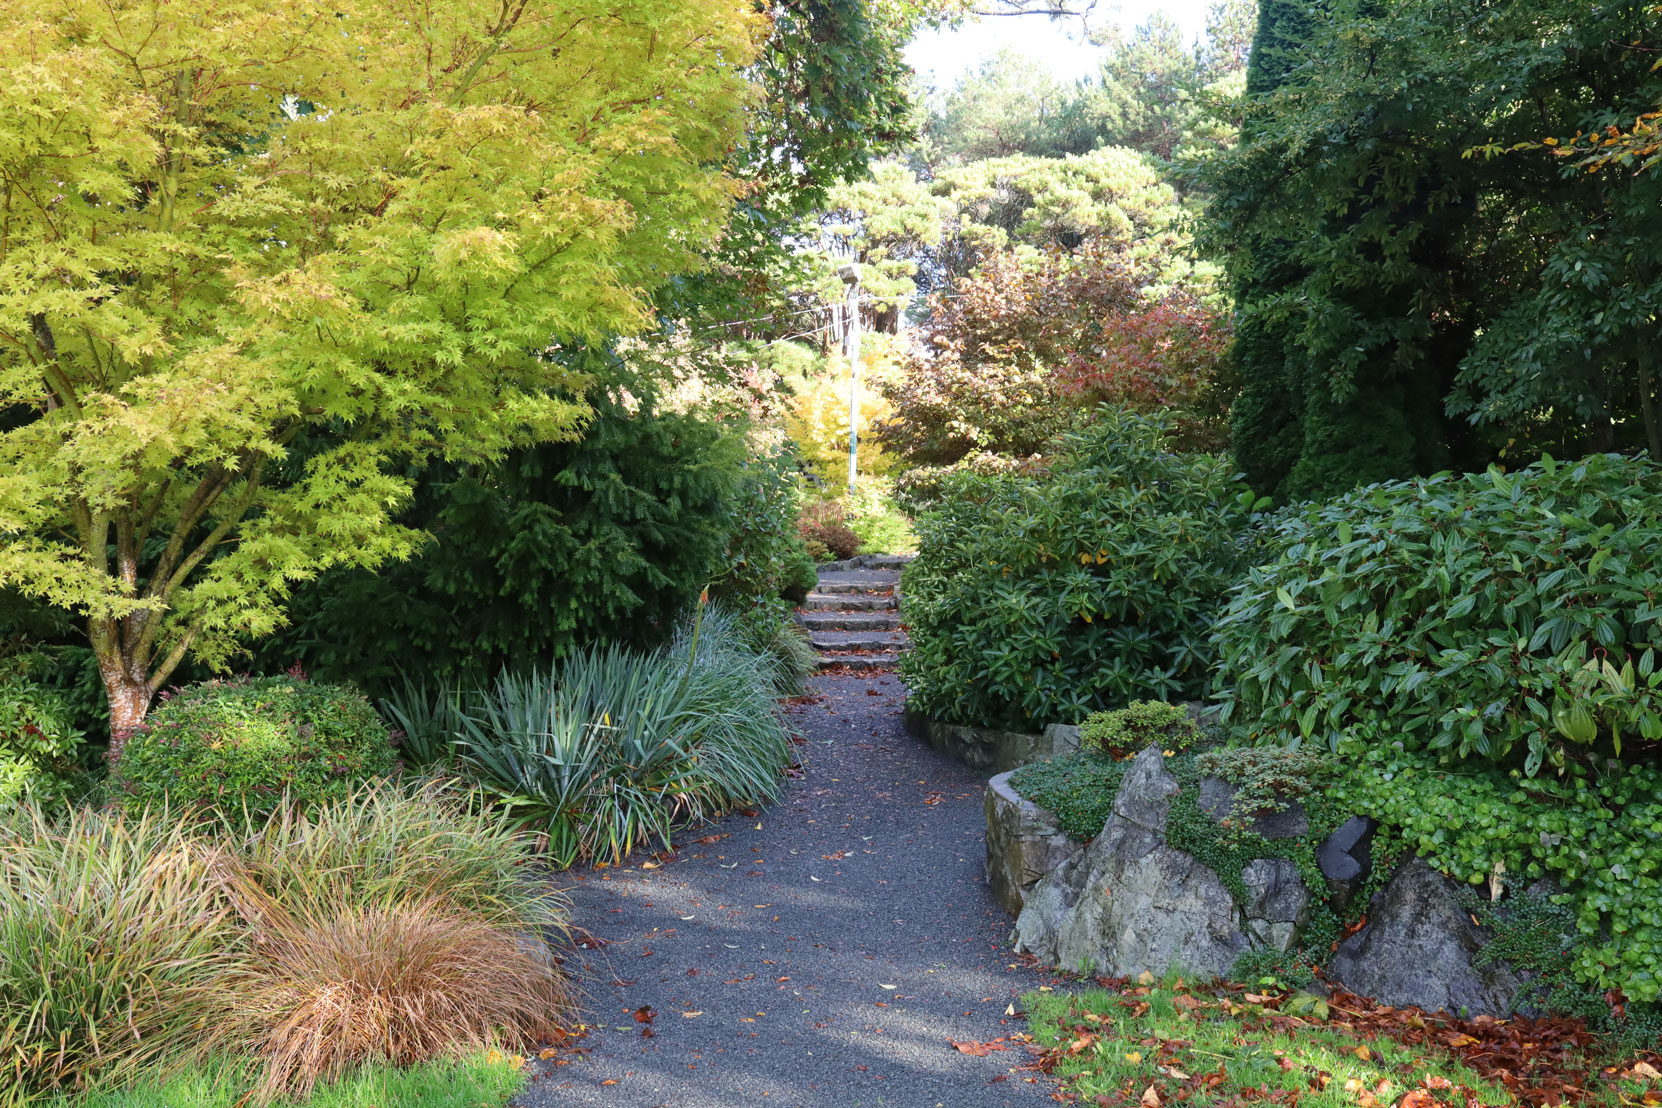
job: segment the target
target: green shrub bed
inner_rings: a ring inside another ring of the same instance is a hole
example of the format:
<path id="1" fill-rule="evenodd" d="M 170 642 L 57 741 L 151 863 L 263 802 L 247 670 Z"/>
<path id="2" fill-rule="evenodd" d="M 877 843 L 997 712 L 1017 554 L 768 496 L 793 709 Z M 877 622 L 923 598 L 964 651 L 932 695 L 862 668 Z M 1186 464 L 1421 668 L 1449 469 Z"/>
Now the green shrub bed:
<path id="1" fill-rule="evenodd" d="M 956 474 L 946 480 L 938 506 L 918 518 L 919 554 L 907 571 L 903 610 L 914 646 L 901 659 L 914 710 L 950 722 L 1032 729 L 1053 722 L 1069 722 L 1140 699 L 1194 699 L 1202 694 L 1214 652 L 1208 637 L 1214 613 L 1246 557 L 1242 539 L 1255 505 L 1222 458 L 1169 454 L 1160 424 L 1105 408 L 1091 428 L 1065 438 L 1063 454 L 1043 474 Z"/>
<path id="2" fill-rule="evenodd" d="M 1529 775 L 1601 755 L 1654 757 L 1662 727 L 1662 466 L 1645 459 L 1595 455 L 1574 463 L 1544 461 L 1513 474 L 1446 475 L 1373 487 L 1290 512 L 1278 527 L 1279 556 L 1246 574 L 1215 629 L 1222 711 L 1248 738 L 1278 743 L 1290 737 L 1337 747 L 1346 736 L 1370 736 L 1442 757 L 1523 769 Z"/>

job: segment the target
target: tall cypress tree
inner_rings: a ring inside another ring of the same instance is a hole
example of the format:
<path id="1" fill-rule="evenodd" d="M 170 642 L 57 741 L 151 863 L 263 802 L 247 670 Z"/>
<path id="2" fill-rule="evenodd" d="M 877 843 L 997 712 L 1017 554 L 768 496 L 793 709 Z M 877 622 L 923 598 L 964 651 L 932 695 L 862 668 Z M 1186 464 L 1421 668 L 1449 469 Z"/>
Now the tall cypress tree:
<path id="1" fill-rule="evenodd" d="M 1228 269 L 1237 305 L 1235 360 L 1243 387 L 1231 413 L 1232 450 L 1251 485 L 1286 500 L 1331 495 L 1360 484 L 1441 468 L 1449 463 L 1442 403 L 1449 382 L 1438 380 L 1437 339 L 1410 323 L 1426 293 L 1425 278 L 1443 271 L 1439 241 L 1403 234 L 1404 225 L 1428 215 L 1422 174 L 1407 187 L 1375 166 L 1358 166 L 1358 159 L 1396 157 L 1382 145 L 1351 149 L 1349 136 L 1290 136 L 1283 102 L 1300 97 L 1310 73 L 1310 39 L 1325 18 L 1322 10 L 1299 0 L 1264 0 L 1248 70 L 1249 111 L 1240 149 L 1223 170 L 1211 212 L 1215 232 L 1230 248 Z M 1364 185 L 1338 204 L 1325 186 L 1350 173 Z M 1351 121 L 1377 141 L 1387 131 L 1378 117 Z"/>

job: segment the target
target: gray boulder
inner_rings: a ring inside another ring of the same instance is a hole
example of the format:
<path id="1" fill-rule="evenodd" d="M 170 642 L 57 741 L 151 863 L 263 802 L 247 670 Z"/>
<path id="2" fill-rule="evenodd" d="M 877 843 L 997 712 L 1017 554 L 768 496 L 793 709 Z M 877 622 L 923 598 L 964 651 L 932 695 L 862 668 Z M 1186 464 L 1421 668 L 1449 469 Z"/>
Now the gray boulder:
<path id="1" fill-rule="evenodd" d="M 1180 787 L 1165 770 L 1160 749 L 1152 747 L 1139 754 L 1126 773 L 1109 820 L 1099 837 L 1034 886 L 1016 923 L 1016 946 L 1060 967 L 1114 975 L 1135 975 L 1178 967 L 1194 973 L 1221 975 L 1251 945 L 1238 926 L 1235 902 L 1215 874 L 1192 856 L 1168 847 L 1164 839 L 1170 804 Z"/>
<path id="2" fill-rule="evenodd" d="M 1250 862 L 1242 871 L 1242 880 L 1248 893 L 1244 909 L 1245 929 L 1254 947 L 1286 951 L 1292 948 L 1298 935 L 1309 919 L 1312 898 L 1292 861 L 1276 858 L 1262 858 Z"/>
<path id="3" fill-rule="evenodd" d="M 985 790 L 986 844 L 986 879 L 996 901 L 1014 915 L 1021 911 L 1028 891 L 1042 878 L 1054 870 L 1076 850 L 1077 846 L 1061 829 L 1053 813 L 1019 796 L 1009 785 L 1010 772 L 992 777 Z"/>
<path id="4" fill-rule="evenodd" d="M 1502 962 L 1479 966 L 1474 958 L 1489 938 L 1459 903 L 1460 886 L 1416 858 L 1403 865 L 1369 905 L 1367 924 L 1338 947 L 1329 975 L 1347 990 L 1393 1006 L 1416 1006 L 1428 1011 L 1445 1010 L 1455 1014 L 1508 1016 L 1525 982 L 1522 977 Z"/>
<path id="5" fill-rule="evenodd" d="M 1377 824 L 1368 817 L 1354 816 L 1338 827 L 1317 849 L 1317 861 L 1333 897 L 1335 910 L 1342 912 L 1372 873 L 1371 846 Z"/>
<path id="6" fill-rule="evenodd" d="M 1308 817 L 1302 804 L 1297 801 L 1290 802 L 1282 809 L 1264 812 L 1237 812 L 1235 802 L 1238 791 L 1237 787 L 1219 778 L 1206 777 L 1200 782 L 1198 804 L 1218 824 L 1230 819 L 1244 822 L 1247 829 L 1268 840 L 1301 838 L 1309 833 Z"/>

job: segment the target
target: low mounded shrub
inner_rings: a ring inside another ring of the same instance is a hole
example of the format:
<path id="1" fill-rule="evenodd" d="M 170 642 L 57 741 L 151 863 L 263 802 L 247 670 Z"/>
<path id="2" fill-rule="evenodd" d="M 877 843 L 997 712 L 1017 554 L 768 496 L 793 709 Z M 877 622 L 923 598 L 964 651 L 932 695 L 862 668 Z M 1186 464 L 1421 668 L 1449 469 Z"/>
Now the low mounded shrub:
<path id="1" fill-rule="evenodd" d="M 1105 408 L 1092 428 L 1066 438 L 1064 452 L 1042 473 L 983 476 L 965 473 L 950 477 L 938 506 L 918 518 L 919 554 L 908 570 L 902 608 L 914 645 L 900 660 L 917 711 L 952 722 L 1032 729 L 1049 722 L 1068 722 L 1140 699 L 1195 699 L 1202 693 L 1213 652 L 1208 636 L 1214 613 L 1238 573 L 1254 502 L 1222 458 L 1168 454 L 1159 423 Z"/>
<path id="2" fill-rule="evenodd" d="M 1569 464 L 1545 460 L 1513 474 L 1444 475 L 1368 488 L 1286 513 L 1278 525 L 1279 556 L 1247 574 L 1215 629 L 1222 714 L 1253 741 L 1390 742 L 1440 758 L 1519 768 L 1527 775 L 1609 755 L 1644 760 L 1654 758 L 1662 732 L 1662 466 L 1646 459 L 1596 455 Z"/>
<path id="3" fill-rule="evenodd" d="M 861 538 L 849 525 L 844 506 L 839 500 L 819 500 L 803 504 L 797 527 L 804 541 L 810 548 L 823 547 L 835 561 L 854 557 L 861 548 Z"/>
<path id="4" fill-rule="evenodd" d="M 1120 760 L 1132 757 L 1150 745 L 1157 745 L 1169 752 L 1186 750 L 1204 737 L 1202 731 L 1182 706 L 1156 701 L 1137 701 L 1122 709 L 1091 714 L 1081 725 L 1081 744 Z"/>
<path id="5" fill-rule="evenodd" d="M 306 805 L 345 795 L 363 781 L 390 773 L 396 757 L 387 728 L 366 699 L 350 688 L 310 682 L 299 676 L 212 680 L 168 694 L 127 742 L 113 782 L 114 792 L 134 807 L 165 802 L 177 810 L 208 809 L 268 813 L 286 802 Z"/>

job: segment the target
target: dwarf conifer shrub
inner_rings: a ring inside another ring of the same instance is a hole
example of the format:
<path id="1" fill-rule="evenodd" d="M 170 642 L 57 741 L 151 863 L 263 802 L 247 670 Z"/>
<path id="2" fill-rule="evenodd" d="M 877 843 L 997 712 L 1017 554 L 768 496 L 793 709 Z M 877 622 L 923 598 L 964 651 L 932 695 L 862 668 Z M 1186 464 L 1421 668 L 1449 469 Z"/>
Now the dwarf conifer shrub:
<path id="1" fill-rule="evenodd" d="M 1286 514 L 1279 526 L 1280 555 L 1249 572 L 1215 629 L 1224 713 L 1248 738 L 1266 742 L 1317 741 L 1337 748 L 1347 736 L 1390 742 L 1440 758 L 1520 768 L 1527 776 L 1598 756 L 1649 759 L 1662 732 L 1662 467 L 1646 459 L 1596 455 L 1569 464 L 1545 460 L 1513 474 L 1444 475 L 1371 487 Z"/>
<path id="2" fill-rule="evenodd" d="M 1081 744 L 1115 758 L 1129 758 L 1150 745 L 1157 745 L 1169 753 L 1187 749 L 1203 738 L 1202 731 L 1182 706 L 1156 701 L 1137 701 L 1122 709 L 1091 714 L 1081 726 Z"/>
<path id="3" fill-rule="evenodd" d="M 185 688 L 162 701 L 125 746 L 114 788 L 133 808 L 166 801 L 176 810 L 215 808 L 226 814 L 269 812 L 286 802 L 304 806 L 349 793 L 356 784 L 390 772 L 396 755 L 387 728 L 366 699 L 350 687 L 311 683 L 300 676 L 213 680 Z"/>
<path id="4" fill-rule="evenodd" d="M 1064 453 L 1045 472 L 950 476 L 936 507 L 918 518 L 919 555 L 907 570 L 902 608 L 914 645 L 901 659 L 916 710 L 952 722 L 1030 727 L 1052 722 L 1077 722 L 1096 710 L 1123 706 L 1135 700 L 1197 698 L 1214 654 L 1208 636 L 1215 610 L 1237 574 L 1254 503 L 1221 457 L 1169 454 L 1159 422 L 1103 408 L 1095 425 L 1064 440 Z"/>

